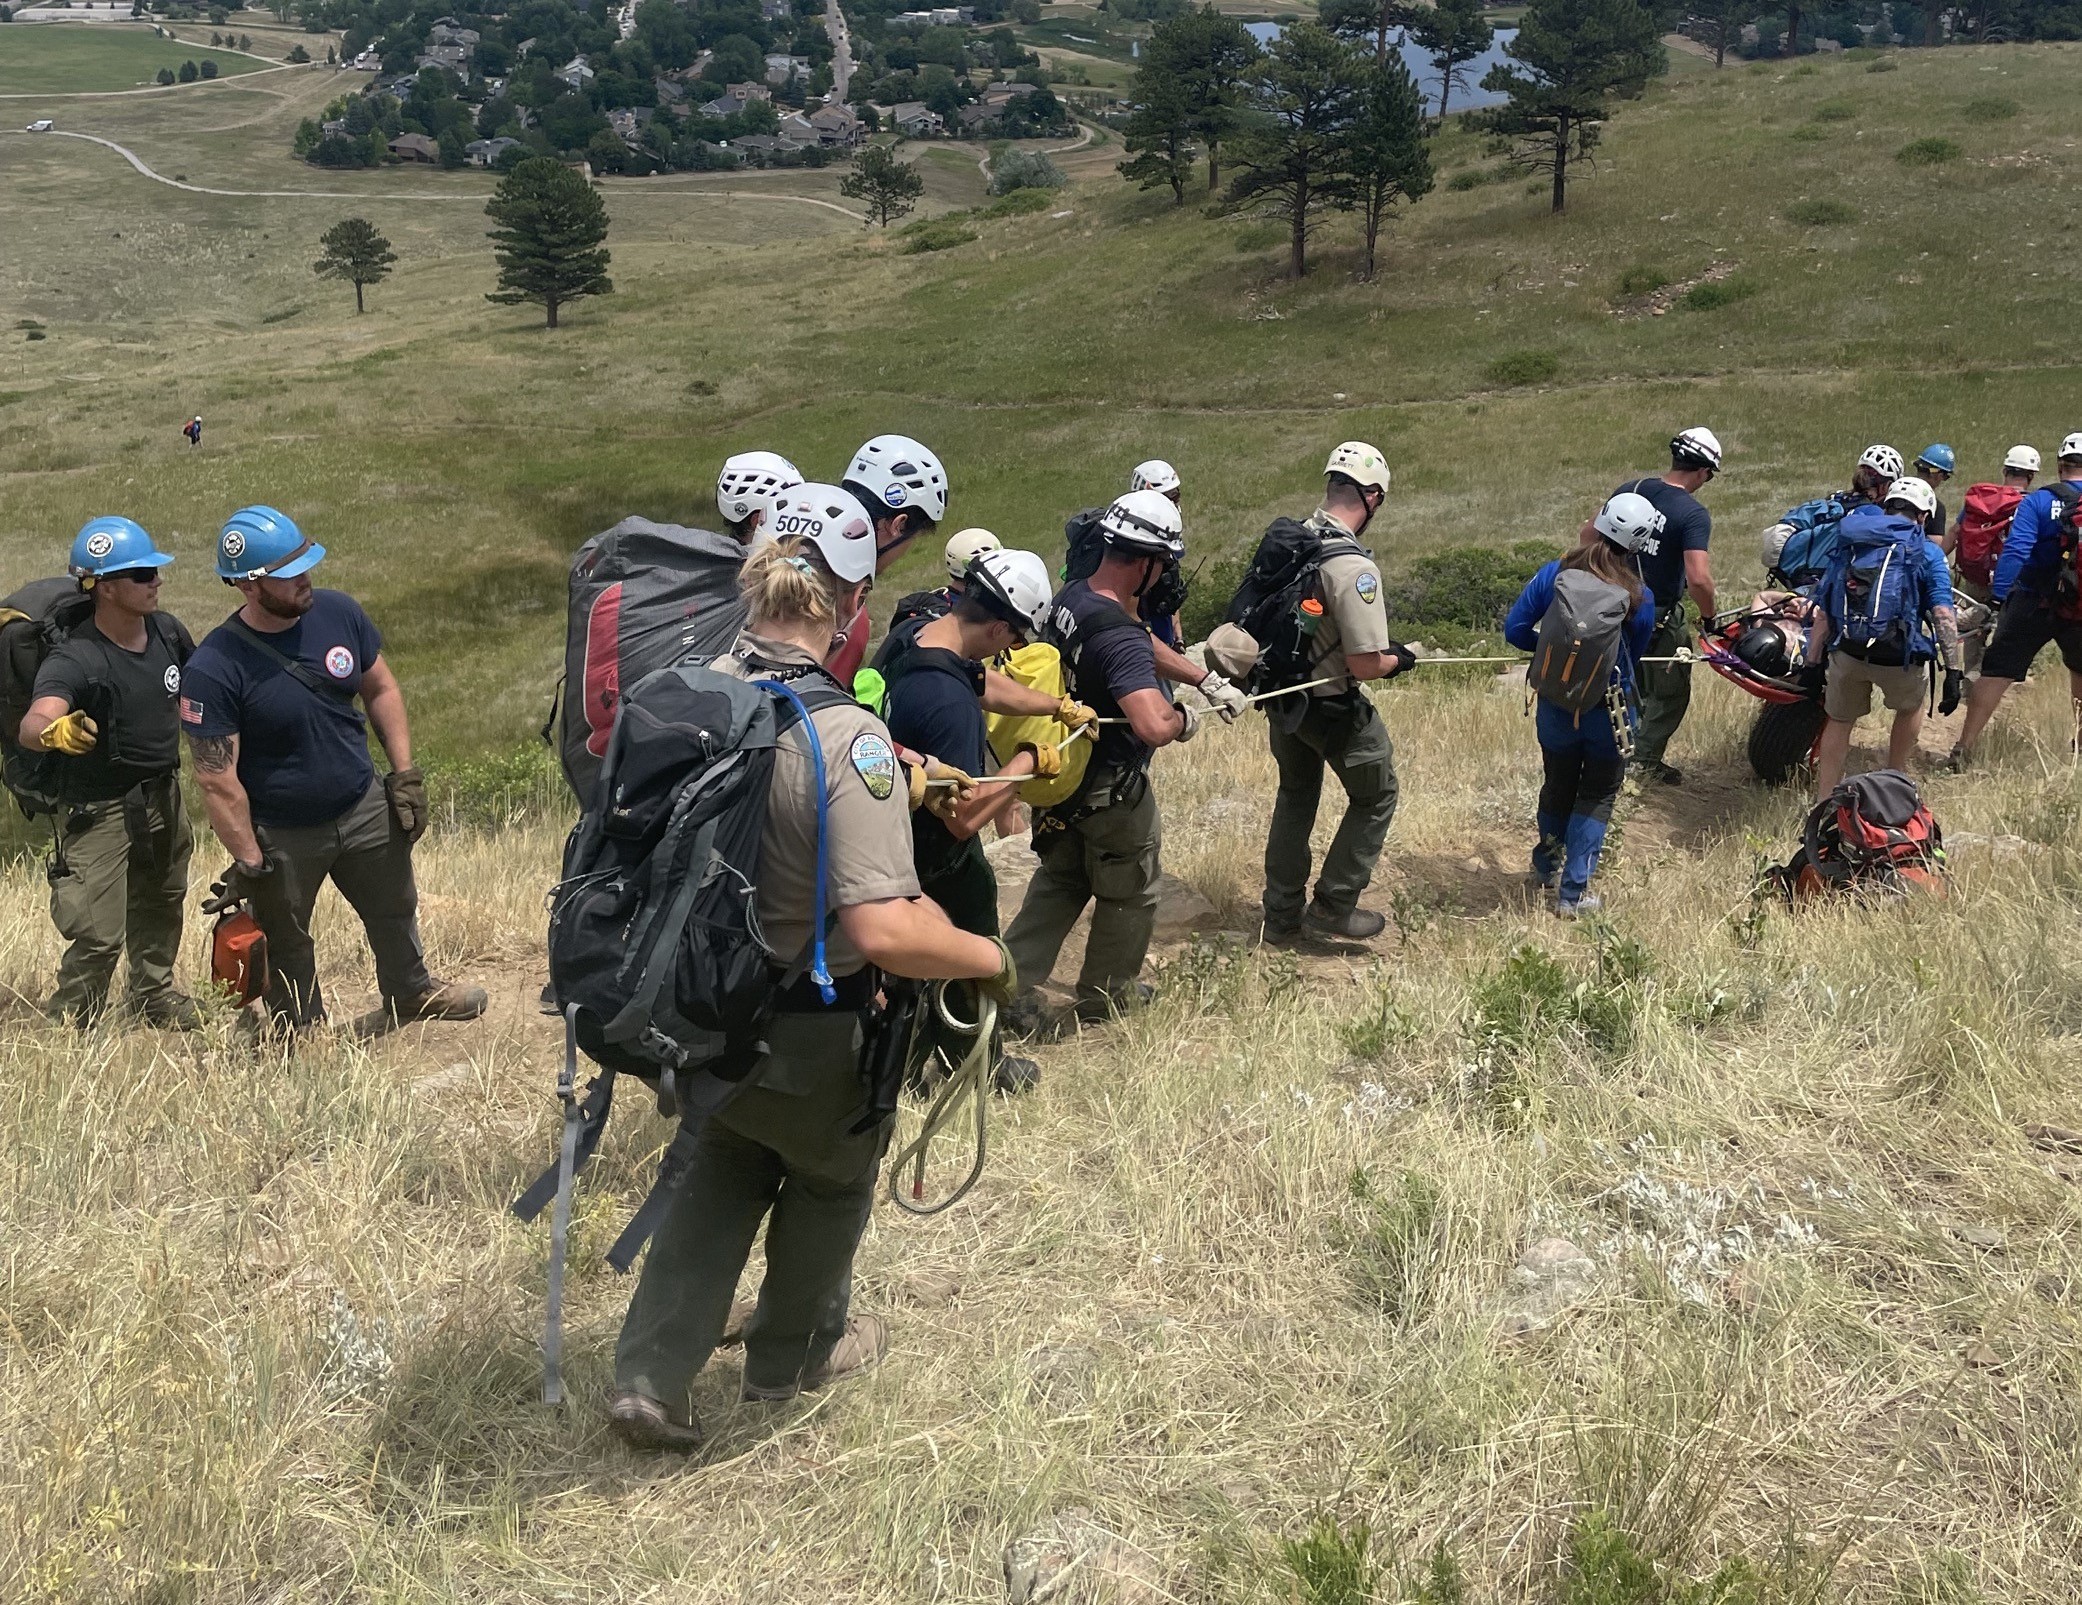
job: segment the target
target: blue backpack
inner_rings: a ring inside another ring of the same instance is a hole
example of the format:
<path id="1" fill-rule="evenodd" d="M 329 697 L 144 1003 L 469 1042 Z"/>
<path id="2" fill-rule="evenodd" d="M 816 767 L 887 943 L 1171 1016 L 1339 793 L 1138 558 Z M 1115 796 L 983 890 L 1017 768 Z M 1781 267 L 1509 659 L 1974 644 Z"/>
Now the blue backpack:
<path id="1" fill-rule="evenodd" d="M 1824 597 L 1829 614 L 1837 627 L 1835 647 L 1876 666 L 1902 666 L 1933 659 L 1935 650 L 1922 622 L 1927 605 L 1922 574 L 1924 534 L 1912 521 L 1867 509 L 1842 521 L 1838 533 L 1839 551 L 1830 571 Z"/>
<path id="2" fill-rule="evenodd" d="M 1837 554 L 1842 521 L 1857 504 L 1833 495 L 1805 502 L 1785 513 L 1779 521 L 1793 529 L 1773 565 L 1770 576 L 1788 589 L 1806 591 L 1828 571 Z"/>

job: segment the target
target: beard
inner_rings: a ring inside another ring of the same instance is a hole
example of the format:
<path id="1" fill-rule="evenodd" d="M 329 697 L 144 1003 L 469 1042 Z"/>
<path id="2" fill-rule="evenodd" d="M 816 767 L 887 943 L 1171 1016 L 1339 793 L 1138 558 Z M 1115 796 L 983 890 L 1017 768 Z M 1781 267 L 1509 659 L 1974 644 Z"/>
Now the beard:
<path id="1" fill-rule="evenodd" d="M 313 602 L 313 593 L 307 585 L 298 587 L 289 597 L 276 596 L 264 587 L 256 589 L 255 600 L 262 610 L 272 616 L 293 621 L 300 618 L 309 611 Z"/>

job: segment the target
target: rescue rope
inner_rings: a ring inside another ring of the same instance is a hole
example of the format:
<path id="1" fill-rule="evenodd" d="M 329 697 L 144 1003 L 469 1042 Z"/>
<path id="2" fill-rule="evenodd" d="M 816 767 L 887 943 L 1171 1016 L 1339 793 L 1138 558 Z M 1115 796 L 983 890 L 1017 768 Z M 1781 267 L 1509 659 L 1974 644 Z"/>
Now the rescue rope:
<path id="1" fill-rule="evenodd" d="M 936 1044 L 927 1071 L 936 1064 L 946 1076 L 924 1114 L 918 1135 L 890 1160 L 888 1185 L 891 1201 L 906 1212 L 919 1216 L 933 1216 L 953 1206 L 973 1187 L 984 1169 L 987 1150 L 987 1120 L 992 1081 L 992 1045 L 998 1014 L 997 1003 L 978 994 L 978 1018 L 972 1023 L 957 1018 L 947 1003 L 951 983 L 942 981 L 933 988 L 931 1006 L 946 1029 L 957 1034 L 973 1033 L 972 1044 L 958 1066 L 950 1063 L 944 1043 Z M 953 1119 L 965 1096 L 974 1102 L 975 1156 L 966 1175 L 945 1198 L 929 1205 L 923 1202 L 928 1145 Z M 908 1198 L 899 1182 L 899 1173 L 908 1165 L 912 1170 Z"/>

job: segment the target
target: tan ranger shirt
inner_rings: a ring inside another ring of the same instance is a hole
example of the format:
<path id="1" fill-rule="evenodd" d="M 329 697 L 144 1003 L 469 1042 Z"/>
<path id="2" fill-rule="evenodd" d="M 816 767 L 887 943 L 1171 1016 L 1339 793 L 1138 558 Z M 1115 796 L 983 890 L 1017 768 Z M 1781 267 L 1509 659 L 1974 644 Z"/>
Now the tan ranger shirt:
<path id="1" fill-rule="evenodd" d="M 922 894 L 914 866 L 907 786 L 885 726 L 871 711 L 851 701 L 812 713 L 824 760 L 826 785 L 827 910 Z M 783 964 L 792 965 L 810 942 L 813 915 L 817 849 L 813 770 L 807 739 L 798 724 L 782 737 L 776 753 L 762 848 L 757 908 L 768 947 Z M 714 668 L 741 678 L 760 678 L 762 666 L 813 667 L 818 660 L 800 647 L 746 632 Z M 835 922 L 827 934 L 827 965 L 833 978 L 855 974 L 866 962 Z"/>
<path id="2" fill-rule="evenodd" d="M 1342 695 L 1353 683 L 1345 662 L 1348 653 L 1386 652 L 1390 643 L 1379 570 L 1371 557 L 1354 553 L 1330 556 L 1318 571 L 1317 596 L 1324 606 L 1324 617 L 1315 635 L 1315 677 L 1327 677 L 1333 682 L 1312 691 L 1314 698 Z M 1308 522 L 1326 538 L 1352 538 L 1335 519 L 1320 511 Z"/>

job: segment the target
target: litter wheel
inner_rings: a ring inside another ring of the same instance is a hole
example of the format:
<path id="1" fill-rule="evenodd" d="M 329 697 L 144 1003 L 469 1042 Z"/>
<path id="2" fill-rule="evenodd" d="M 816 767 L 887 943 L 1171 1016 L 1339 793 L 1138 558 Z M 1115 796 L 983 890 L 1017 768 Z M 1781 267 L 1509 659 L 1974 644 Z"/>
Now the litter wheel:
<path id="1" fill-rule="evenodd" d="M 1812 750 L 1826 720 L 1825 710 L 1818 700 L 1767 704 L 1758 712 L 1747 742 L 1747 758 L 1755 774 L 1767 784 L 1784 785 L 1809 762 Z"/>

